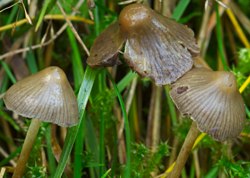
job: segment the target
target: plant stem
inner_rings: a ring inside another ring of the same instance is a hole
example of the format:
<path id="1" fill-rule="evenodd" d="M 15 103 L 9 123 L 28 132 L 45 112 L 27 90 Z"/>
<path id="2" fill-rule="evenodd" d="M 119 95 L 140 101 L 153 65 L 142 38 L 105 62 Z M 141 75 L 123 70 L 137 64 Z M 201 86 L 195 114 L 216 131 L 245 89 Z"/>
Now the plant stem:
<path id="1" fill-rule="evenodd" d="M 197 123 L 193 122 L 189 131 L 184 142 L 179 154 L 177 158 L 176 163 L 173 169 L 168 176 L 170 178 L 179 178 L 182 170 L 185 165 L 185 164 L 192 149 L 194 143 L 199 134 L 199 130 L 197 129 L 196 124 Z"/>
<path id="2" fill-rule="evenodd" d="M 18 160 L 17 165 L 16 167 L 12 178 L 21 178 L 25 170 L 27 161 L 28 161 L 29 155 L 31 151 L 36 138 L 37 134 L 38 133 L 41 122 L 40 120 L 36 119 L 32 119 L 32 120 L 27 133 L 26 136 L 22 149 L 20 156 Z"/>

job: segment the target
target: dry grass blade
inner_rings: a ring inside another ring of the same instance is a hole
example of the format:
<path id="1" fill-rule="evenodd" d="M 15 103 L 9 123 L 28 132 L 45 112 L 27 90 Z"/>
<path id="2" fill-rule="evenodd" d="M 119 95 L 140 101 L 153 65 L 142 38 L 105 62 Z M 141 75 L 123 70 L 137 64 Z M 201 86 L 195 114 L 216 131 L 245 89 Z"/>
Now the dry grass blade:
<path id="1" fill-rule="evenodd" d="M 0 55 L 0 60 L 2 60 L 7 57 L 12 56 L 16 54 L 22 53 L 25 52 L 43 47 L 49 44 L 54 41 L 54 40 L 58 38 L 57 37 L 61 35 L 67 27 L 68 25 L 66 22 L 57 32 L 52 38 L 47 41 L 43 43 L 31 46 L 32 47 L 27 47 L 13 51 L 11 51 L 2 55 Z M 82 0 L 78 1 L 78 2 L 75 8 L 76 9 L 77 9 L 81 6 L 84 1 L 85 0 Z M 71 16 L 72 15 L 73 15 L 77 12 L 72 12 Z M 25 23 L 28 21 L 25 19 L 24 20 L 26 21 L 21 23 Z"/>
<path id="2" fill-rule="evenodd" d="M 67 23 L 71 29 L 75 36 L 78 41 L 82 47 L 85 51 L 88 56 L 90 55 L 89 51 L 85 44 L 84 43 L 81 39 L 79 35 L 71 22 L 68 18 L 59 1 L 57 1 L 57 4 L 60 10 L 64 16 Z"/>
<path id="3" fill-rule="evenodd" d="M 27 12 L 27 11 L 24 4 L 22 0 L 19 2 L 21 3 L 24 10 L 25 16 L 27 20 L 29 23 L 30 24 L 32 25 L 32 21 L 28 13 Z"/>

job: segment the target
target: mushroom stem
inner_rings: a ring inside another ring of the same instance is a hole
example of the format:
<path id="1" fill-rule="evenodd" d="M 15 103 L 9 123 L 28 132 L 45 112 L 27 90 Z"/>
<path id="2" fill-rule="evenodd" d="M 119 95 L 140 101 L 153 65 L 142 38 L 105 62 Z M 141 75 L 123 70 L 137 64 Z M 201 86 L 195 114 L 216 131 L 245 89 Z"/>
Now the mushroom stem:
<path id="1" fill-rule="evenodd" d="M 29 155 L 31 151 L 36 138 L 37 134 L 38 133 L 41 122 L 40 120 L 36 119 L 32 119 L 32 120 L 27 133 L 26 136 L 22 149 L 20 156 L 18 160 L 17 165 L 14 171 L 13 177 L 11 178 L 21 178 L 25 170 L 27 161 L 28 161 Z"/>
<path id="2" fill-rule="evenodd" d="M 176 161 L 175 165 L 173 169 L 168 176 L 170 178 L 179 178 L 182 170 L 185 165 L 186 162 L 194 144 L 194 143 L 200 132 L 197 128 L 195 122 L 193 122 L 189 131 L 186 137 L 179 154 Z"/>

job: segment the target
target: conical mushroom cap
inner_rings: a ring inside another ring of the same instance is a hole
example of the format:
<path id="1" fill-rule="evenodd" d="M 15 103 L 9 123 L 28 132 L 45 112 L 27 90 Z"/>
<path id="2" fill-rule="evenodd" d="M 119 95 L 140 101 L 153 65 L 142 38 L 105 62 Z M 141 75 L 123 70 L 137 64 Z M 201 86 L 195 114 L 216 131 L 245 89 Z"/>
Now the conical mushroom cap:
<path id="1" fill-rule="evenodd" d="M 142 76 L 152 78 L 157 85 L 165 85 L 174 82 L 192 67 L 193 63 L 192 57 L 193 57 L 199 54 L 199 49 L 195 40 L 193 31 L 187 27 L 161 15 L 149 8 L 141 4 L 133 4 L 124 8 L 120 14 L 119 21 L 121 32 L 126 39 L 124 57 L 129 66 L 132 68 Z"/>
<path id="2" fill-rule="evenodd" d="M 222 141 L 234 138 L 238 136 L 243 128 L 245 117 L 246 117 L 243 99 L 237 89 L 235 78 L 233 74 L 229 72 L 221 71 L 212 71 L 207 69 L 201 68 L 194 68 L 179 79 L 173 84 L 171 89 L 170 94 L 173 100 L 177 107 L 183 115 L 191 116 L 192 119 L 197 122 L 198 128 L 203 132 L 207 133 L 217 140 Z"/>
<path id="3" fill-rule="evenodd" d="M 64 72 L 60 68 L 56 67 L 49 67 L 18 82 L 9 88 L 4 97 L 4 101 L 7 109 L 11 110 L 22 116 L 30 118 L 36 118 L 47 122 L 51 122 L 59 125 L 65 127 L 76 125 L 78 122 L 78 107 L 75 95 L 70 85 Z"/>
<path id="4" fill-rule="evenodd" d="M 116 22 L 108 27 L 107 29 L 103 31 L 100 35 L 95 41 L 90 51 L 90 55 L 87 60 L 87 64 L 91 66 L 91 67 L 108 66 L 112 66 L 116 64 L 119 64 L 119 60 L 117 60 L 119 51 L 122 47 L 125 40 L 121 34 L 120 31 L 119 27 L 118 22 Z"/>

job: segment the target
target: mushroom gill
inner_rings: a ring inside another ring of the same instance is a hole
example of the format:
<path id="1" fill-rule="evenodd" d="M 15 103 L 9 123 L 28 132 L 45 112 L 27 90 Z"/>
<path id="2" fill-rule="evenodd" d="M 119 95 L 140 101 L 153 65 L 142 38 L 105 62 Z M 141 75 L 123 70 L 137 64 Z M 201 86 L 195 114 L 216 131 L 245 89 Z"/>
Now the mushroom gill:
<path id="1" fill-rule="evenodd" d="M 192 119 L 196 122 L 199 129 L 203 132 L 207 133 L 217 140 L 222 141 L 234 138 L 238 136 L 243 128 L 245 116 L 245 111 L 243 99 L 237 89 L 236 82 L 234 75 L 230 72 L 220 71 L 212 71 L 207 69 L 201 68 L 194 68 L 188 72 L 182 77 L 173 84 L 171 89 L 170 94 L 173 100 L 177 107 L 183 115 L 191 116 Z"/>

